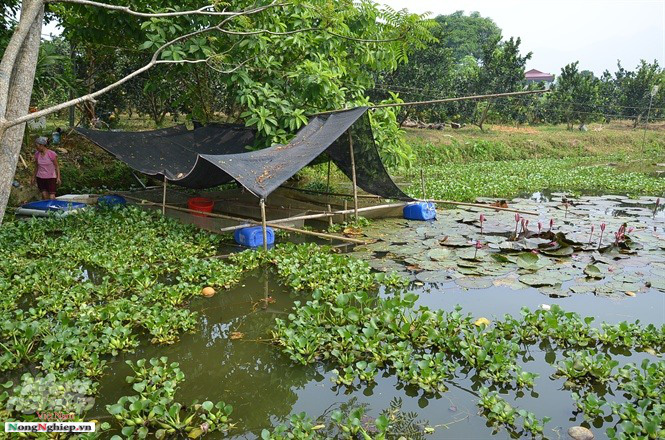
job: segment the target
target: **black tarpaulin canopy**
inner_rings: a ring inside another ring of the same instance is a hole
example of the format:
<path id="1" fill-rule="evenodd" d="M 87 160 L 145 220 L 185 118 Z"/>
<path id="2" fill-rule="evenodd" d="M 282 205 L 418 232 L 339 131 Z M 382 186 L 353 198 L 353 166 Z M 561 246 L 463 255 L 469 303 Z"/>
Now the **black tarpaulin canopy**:
<path id="1" fill-rule="evenodd" d="M 80 133 L 105 150 L 137 171 L 148 175 L 164 177 L 170 182 L 184 187 L 200 189 L 213 187 L 235 180 L 258 197 L 263 199 L 303 168 L 324 153 L 351 179 L 353 171 L 350 145 L 352 141 L 355 161 L 357 185 L 369 193 L 392 199 L 412 200 L 397 187 L 383 165 L 374 142 L 366 107 L 362 107 L 313 117 L 296 135 L 290 143 L 255 151 L 247 151 L 246 146 L 254 141 L 254 131 L 242 126 L 226 124 L 213 124 L 188 130 L 183 126 L 151 131 L 135 132 L 102 131 L 79 128 Z"/>

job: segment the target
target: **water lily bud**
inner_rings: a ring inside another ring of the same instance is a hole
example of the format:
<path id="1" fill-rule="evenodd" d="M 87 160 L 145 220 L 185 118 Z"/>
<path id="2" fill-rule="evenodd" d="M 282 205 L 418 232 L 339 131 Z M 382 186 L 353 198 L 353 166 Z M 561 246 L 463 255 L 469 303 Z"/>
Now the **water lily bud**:
<path id="1" fill-rule="evenodd" d="M 480 214 L 480 218 L 479 218 L 481 223 L 485 221 L 486 219 L 484 215 L 482 214 Z"/>
<path id="2" fill-rule="evenodd" d="M 515 221 L 518 222 L 519 222 L 521 217 L 520 216 L 517 212 L 515 215 Z"/>
<path id="3" fill-rule="evenodd" d="M 547 304 L 542 304 L 541 303 L 540 308 L 543 310 L 547 311 L 551 310 L 551 306 Z"/>
<path id="4" fill-rule="evenodd" d="M 539 233 L 541 232 L 542 228 L 542 223 L 540 222 L 538 222 L 538 229 Z"/>
<path id="5" fill-rule="evenodd" d="M 551 229 L 552 229 L 554 222 L 554 221 L 552 218 L 549 223 L 550 230 Z"/>
<path id="6" fill-rule="evenodd" d="M 601 231 L 604 231 L 606 227 L 606 224 L 605 223 L 601 223 L 600 227 Z"/>

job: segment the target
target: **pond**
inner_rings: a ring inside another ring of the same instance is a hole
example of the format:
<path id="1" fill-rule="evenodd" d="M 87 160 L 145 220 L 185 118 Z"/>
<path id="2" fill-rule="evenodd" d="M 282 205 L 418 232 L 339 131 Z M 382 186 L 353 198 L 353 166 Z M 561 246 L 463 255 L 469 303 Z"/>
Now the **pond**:
<path id="1" fill-rule="evenodd" d="M 410 289 L 420 296 L 416 304 L 448 311 L 461 304 L 463 312 L 495 322 L 507 314 L 518 317 L 523 306 L 532 310 L 557 304 L 565 310 L 596 318 L 592 325 L 640 320 L 641 324 L 665 324 L 665 251 L 665 215 L 652 198 L 631 199 L 621 196 L 583 197 L 562 206 L 562 195 L 538 194 L 510 202 L 511 207 L 539 212 L 525 228 L 529 232 L 513 241 L 507 239 L 515 229 L 523 226 L 511 213 L 486 212 L 481 235 L 478 212 L 453 209 L 439 211 L 439 220 L 429 223 L 392 220 L 376 221 L 364 231 L 367 237 L 381 239 L 371 245 L 356 248 L 352 254 L 367 260 L 378 270 L 395 270 L 412 280 Z M 305 412 L 315 418 L 327 419 L 333 409 L 362 405 L 373 419 L 390 406 L 401 409 L 401 426 L 408 438 L 418 438 L 431 431 L 429 438 L 486 438 L 495 431 L 477 407 L 481 379 L 471 373 L 461 373 L 446 382 L 448 392 L 433 394 L 400 382 L 389 370 L 379 373 L 374 384 L 349 387 L 335 385 L 331 366 L 324 363 L 304 366 L 295 364 L 276 346 L 268 342 L 275 318 L 284 318 L 301 296 L 282 286 L 273 271 L 260 269 L 247 274 L 240 285 L 210 298 L 195 299 L 190 308 L 200 313 L 198 331 L 181 336 L 178 343 L 166 347 L 143 343 L 134 354 L 117 357 L 108 374 L 100 380 L 99 396 L 89 417 L 104 421 L 110 418 L 104 407 L 132 391 L 124 379 L 131 371 L 124 360 L 165 356 L 178 363 L 187 378 L 176 396 L 180 402 L 223 400 L 234 407 L 232 438 L 258 438 L 264 428 L 287 422 L 290 414 Z M 568 427 L 584 423 L 584 417 L 576 411 L 566 379 L 552 377 L 565 352 L 544 342 L 521 347 L 517 363 L 527 371 L 539 374 L 532 391 L 496 388 L 512 405 L 552 419 L 545 427 L 545 437 L 563 438 Z M 622 365 L 648 358 L 653 362 L 659 359 L 649 353 L 615 349 L 607 351 Z M 625 221 L 633 229 L 623 254 L 604 248 L 616 239 L 613 235 Z M 589 425 L 600 439 L 605 429 L 617 423 L 605 412 L 607 419 L 598 418 Z M 613 386 L 594 386 L 598 396 L 611 396 L 613 401 L 623 402 L 622 392 Z M 519 257 L 549 242 L 558 243 L 536 261 Z M 551 219 L 555 219 L 551 232 L 562 232 L 565 237 L 541 239 Z M 598 246 L 600 224 L 605 223 L 605 240 Z M 484 247 L 476 251 L 470 244 L 480 240 Z M 502 247 L 507 241 L 516 247 L 508 252 Z M 500 252 L 509 259 L 494 259 L 491 255 Z M 523 434 L 514 429 L 509 436 L 518 437 Z M 587 269 L 591 265 L 599 267 L 599 273 Z M 537 274 L 540 281 L 524 275 Z M 592 224 L 596 235 L 589 238 Z M 505 428 L 498 435 L 507 436 Z M 566 246 L 575 247 L 569 254 Z M 211 438 L 223 437 L 216 432 Z"/>

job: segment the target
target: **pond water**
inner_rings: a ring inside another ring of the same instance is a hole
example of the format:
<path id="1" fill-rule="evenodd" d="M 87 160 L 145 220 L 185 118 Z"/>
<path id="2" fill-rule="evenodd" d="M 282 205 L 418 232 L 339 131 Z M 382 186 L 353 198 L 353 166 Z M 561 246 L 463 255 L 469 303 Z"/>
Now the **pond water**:
<path id="1" fill-rule="evenodd" d="M 305 412 L 316 418 L 344 405 L 366 405 L 371 416 L 376 417 L 394 401 L 401 401 L 401 407 L 419 427 L 431 426 L 436 430 L 429 438 L 488 438 L 494 431 L 478 413 L 477 378 L 463 374 L 446 383 L 450 390 L 437 396 L 402 384 L 389 371 L 379 376 L 375 385 L 353 389 L 335 386 L 327 365 L 309 366 L 295 365 L 274 346 L 266 341 L 275 318 L 285 316 L 295 301 L 304 298 L 283 288 L 269 270 L 249 273 L 240 286 L 207 299 L 198 299 L 190 307 L 200 312 L 199 331 L 184 336 L 173 346 L 155 346 L 146 342 L 133 354 L 118 358 L 101 382 L 99 396 L 90 416 L 102 420 L 109 418 L 104 406 L 133 391 L 123 378 L 131 372 L 124 360 L 165 356 L 178 363 L 187 377 L 176 397 L 185 405 L 194 400 L 223 400 L 234 407 L 232 417 L 237 426 L 230 434 L 235 438 L 258 438 L 263 428 L 286 422 L 290 414 Z M 435 309 L 450 309 L 459 304 L 465 312 L 495 320 L 507 313 L 517 317 L 522 307 L 537 308 L 544 304 L 557 304 L 566 310 L 595 317 L 594 326 L 602 322 L 636 321 L 661 325 L 665 322 L 665 295 L 655 287 L 663 273 L 659 264 L 665 262 L 662 237 L 665 213 L 658 211 L 654 217 L 646 214 L 653 206 L 643 203 L 617 203 L 611 199 L 580 204 L 564 214 L 550 194 L 546 199 L 522 199 L 515 204 L 523 209 L 537 208 L 544 223 L 552 211 L 556 211 L 556 223 L 564 227 L 573 215 L 602 219 L 612 226 L 628 217 L 641 229 L 634 234 L 643 247 L 629 258 L 609 261 L 608 267 L 616 267 L 598 286 L 620 276 L 645 278 L 657 274 L 652 287 L 642 286 L 634 297 L 624 294 L 598 294 L 604 290 L 562 294 L 572 285 L 580 284 L 579 274 L 564 278 L 549 289 L 498 281 L 514 275 L 512 270 L 505 274 L 493 266 L 477 264 L 483 270 L 492 269 L 490 275 L 474 276 L 489 281 L 485 288 L 470 288 L 460 285 L 459 280 L 465 278 L 454 266 L 422 264 L 427 268 L 416 267 L 421 254 L 423 260 L 433 245 L 432 239 L 449 233 L 454 228 L 468 238 L 478 226 L 455 210 L 442 212 L 438 222 L 420 223 L 391 220 L 375 222 L 366 232 L 370 236 L 388 233 L 390 237 L 400 237 L 398 243 L 388 239 L 371 248 L 356 250 L 358 257 L 371 259 L 376 269 L 397 270 L 413 280 L 412 290 L 419 294 L 419 304 Z M 564 388 L 564 379 L 551 378 L 562 352 L 541 344 L 527 347 L 520 355 L 520 364 L 527 371 L 540 374 L 533 391 L 498 390 L 513 405 L 533 412 L 539 417 L 552 417 L 544 432 L 548 438 L 564 437 L 568 427 L 583 423 L 583 416 L 575 413 L 570 390 Z M 654 356 L 645 353 L 611 352 L 621 365 Z M 597 420 L 592 427 L 598 438 L 605 438 L 604 429 L 615 424 Z M 581 271 L 586 259 L 577 259 L 578 264 L 569 267 L 557 260 L 554 267 Z M 574 237 L 588 225 L 582 221 L 581 226 L 565 226 L 567 236 Z M 491 224 L 498 237 L 504 232 L 499 224 L 513 216 L 501 214 L 501 220 Z M 427 272 L 444 274 L 435 283 L 419 275 Z M 621 393 L 609 388 L 597 392 L 616 394 L 613 400 L 622 401 Z M 501 438 L 521 436 L 504 430 L 497 435 Z M 448 257 L 454 261 L 462 254 L 455 248 Z M 232 332 L 243 333 L 240 339 L 231 339 Z"/>

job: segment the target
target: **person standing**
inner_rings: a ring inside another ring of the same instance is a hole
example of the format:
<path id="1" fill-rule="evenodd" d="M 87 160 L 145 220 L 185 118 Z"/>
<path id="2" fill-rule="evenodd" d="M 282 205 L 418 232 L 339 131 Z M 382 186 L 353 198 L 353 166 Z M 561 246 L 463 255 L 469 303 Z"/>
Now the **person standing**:
<path id="1" fill-rule="evenodd" d="M 35 173 L 33 177 L 33 184 L 36 183 L 43 199 L 55 199 L 57 186 L 61 184 L 60 170 L 56 153 L 48 148 L 48 139 L 45 137 L 38 137 L 35 142 L 37 150 L 34 157 L 35 161 Z"/>

